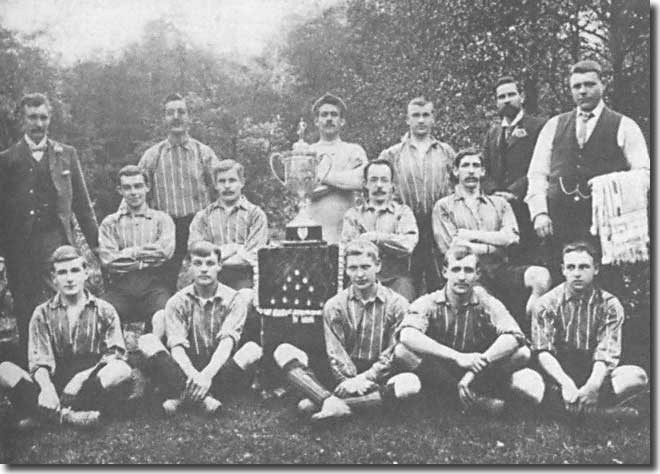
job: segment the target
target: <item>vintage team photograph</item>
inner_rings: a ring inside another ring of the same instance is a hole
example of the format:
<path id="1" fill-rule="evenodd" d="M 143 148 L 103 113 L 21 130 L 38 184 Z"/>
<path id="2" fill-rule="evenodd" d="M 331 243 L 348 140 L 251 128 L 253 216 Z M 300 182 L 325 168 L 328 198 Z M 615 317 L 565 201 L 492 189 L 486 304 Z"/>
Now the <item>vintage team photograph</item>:
<path id="1" fill-rule="evenodd" d="M 652 465 L 653 401 L 651 135 L 651 4 L 640 0 L 4 0 L 0 2 L 0 463 L 12 465 L 112 464 L 259 465 L 628 465 Z"/>

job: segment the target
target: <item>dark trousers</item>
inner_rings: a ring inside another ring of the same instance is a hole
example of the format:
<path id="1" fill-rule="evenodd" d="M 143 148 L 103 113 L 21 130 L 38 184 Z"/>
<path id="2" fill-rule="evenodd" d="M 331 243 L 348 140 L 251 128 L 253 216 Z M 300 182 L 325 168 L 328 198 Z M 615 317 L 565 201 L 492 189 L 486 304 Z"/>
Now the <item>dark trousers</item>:
<path id="1" fill-rule="evenodd" d="M 161 267 L 141 270 L 121 275 L 117 274 L 110 277 L 110 283 L 104 298 L 115 307 L 122 323 L 133 322 L 145 322 L 145 332 L 151 332 L 151 320 L 155 312 L 164 308 L 171 294 L 169 286 Z"/>
<path id="2" fill-rule="evenodd" d="M 415 291 L 418 296 L 440 289 L 444 283 L 441 271 L 442 257 L 439 253 L 433 234 L 431 215 L 417 215 L 416 217 L 419 233 L 419 241 L 413 252 L 411 259 L 411 272 Z"/>
<path id="3" fill-rule="evenodd" d="M 23 367 L 27 368 L 28 333 L 30 320 L 36 306 L 42 303 L 55 294 L 53 285 L 50 259 L 55 249 L 68 243 L 61 227 L 53 229 L 33 229 L 31 233 L 25 237 L 24 242 L 14 244 L 6 258 L 8 282 L 14 299 L 16 319 L 19 336 L 19 351 L 20 359 L 16 362 Z"/>
<path id="4" fill-rule="evenodd" d="M 189 234 L 189 228 L 194 215 L 178 217 L 173 218 L 175 226 L 175 249 L 173 257 L 161 267 L 164 271 L 166 280 L 172 294 L 177 291 L 177 284 L 179 272 L 183 261 L 187 254 L 187 246 Z"/>

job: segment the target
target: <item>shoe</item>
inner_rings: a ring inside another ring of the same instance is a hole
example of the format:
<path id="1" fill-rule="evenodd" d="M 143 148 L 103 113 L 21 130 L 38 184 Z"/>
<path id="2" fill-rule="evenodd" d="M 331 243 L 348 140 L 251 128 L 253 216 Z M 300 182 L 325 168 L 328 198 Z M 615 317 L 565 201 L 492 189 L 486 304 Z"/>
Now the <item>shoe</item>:
<path id="1" fill-rule="evenodd" d="M 641 418 L 639 411 L 633 407 L 621 406 L 613 406 L 615 407 L 599 408 L 592 413 L 586 415 L 587 418 L 593 421 L 600 422 L 629 423 L 633 423 L 639 421 Z"/>
<path id="2" fill-rule="evenodd" d="M 312 420 L 319 421 L 335 418 L 339 418 L 349 416 L 353 413 L 350 408 L 346 403 L 346 402 L 335 396 L 331 396 L 324 401 L 320 411 L 312 416 Z"/>
<path id="3" fill-rule="evenodd" d="M 177 411 L 182 404 L 182 400 L 178 399 L 167 399 L 162 403 L 162 407 L 166 416 L 173 416 Z"/>
<path id="4" fill-rule="evenodd" d="M 310 416 L 318 411 L 318 406 L 311 400 L 307 398 L 303 398 L 298 402 L 297 407 L 299 414 L 306 416 Z"/>
<path id="5" fill-rule="evenodd" d="M 28 432 L 37 428 L 42 425 L 36 418 L 32 417 L 28 417 L 19 420 L 16 425 L 16 429 L 20 432 Z"/>
<path id="6" fill-rule="evenodd" d="M 67 407 L 60 409 L 60 424 L 68 424 L 76 427 L 85 428 L 91 428 L 98 425 L 100 417 L 100 411 L 75 411 Z"/>
<path id="7" fill-rule="evenodd" d="M 220 413 L 222 409 L 222 403 L 218 400 L 210 396 L 208 396 L 203 399 L 202 404 L 205 413 L 209 415 L 216 415 Z"/>
<path id="8" fill-rule="evenodd" d="M 506 403 L 504 400 L 498 398 L 494 398 L 483 396 L 476 396 L 474 403 L 474 407 L 479 410 L 484 412 L 491 416 L 497 416 L 501 414 L 504 410 Z"/>

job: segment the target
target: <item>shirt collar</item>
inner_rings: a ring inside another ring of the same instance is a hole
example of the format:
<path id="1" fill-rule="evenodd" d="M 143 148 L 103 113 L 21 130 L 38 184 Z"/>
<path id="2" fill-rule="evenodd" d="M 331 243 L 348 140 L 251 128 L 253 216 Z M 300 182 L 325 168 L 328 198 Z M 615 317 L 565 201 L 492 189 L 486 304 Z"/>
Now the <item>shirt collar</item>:
<path id="1" fill-rule="evenodd" d="M 459 185 L 457 185 L 454 190 L 454 201 L 465 200 L 466 196 L 462 189 Z M 480 190 L 479 194 L 477 196 L 477 200 L 482 201 L 480 202 L 486 203 L 488 200 L 487 196 Z"/>
<path id="2" fill-rule="evenodd" d="M 410 132 L 409 131 L 404 134 L 404 135 L 401 140 L 402 143 L 406 143 L 407 144 L 412 145 L 412 141 Z M 431 148 L 433 148 L 439 145 L 440 141 L 436 138 L 432 136 L 431 137 Z"/>
<path id="3" fill-rule="evenodd" d="M 28 134 L 25 134 L 24 138 L 30 149 L 37 148 L 37 147 L 41 148 L 47 146 L 47 135 L 45 135 L 42 139 L 39 144 L 35 144 L 31 139 Z"/>
<path id="4" fill-rule="evenodd" d="M 180 143 L 173 143 L 170 136 L 168 136 L 166 140 L 168 149 L 170 149 L 180 144 L 183 147 L 188 149 L 192 149 L 191 137 L 190 137 L 188 133 L 186 133 L 183 137 Z"/>
<path id="5" fill-rule="evenodd" d="M 63 300 L 61 293 L 57 292 L 56 295 L 51 298 L 48 304 L 51 309 L 61 308 L 65 308 L 67 306 Z M 90 306 L 97 306 L 97 300 L 95 296 L 88 291 L 84 290 L 85 303 L 84 304 L 85 307 Z"/>
<path id="6" fill-rule="evenodd" d="M 593 115 L 592 119 L 598 120 L 603 111 L 605 107 L 604 101 L 601 99 L 598 104 L 591 112 Z M 577 108 L 577 112 L 578 114 L 582 112 L 583 112 L 578 106 Z"/>
<path id="7" fill-rule="evenodd" d="M 563 300 L 568 301 L 575 300 L 573 301 L 590 300 L 596 291 L 596 286 L 594 285 L 589 293 L 584 294 L 580 295 L 571 291 L 569 285 L 564 281 L 563 294 Z"/>
<path id="8" fill-rule="evenodd" d="M 230 299 L 232 294 L 235 290 L 219 282 L 214 294 L 211 299 L 218 301 L 225 301 Z M 196 294 L 194 284 L 191 284 L 182 290 L 186 295 L 195 300 L 199 302 L 202 298 Z"/>
<path id="9" fill-rule="evenodd" d="M 376 208 L 376 206 L 367 201 L 362 205 L 362 209 L 363 211 L 370 210 L 383 210 L 389 212 L 393 214 L 395 213 L 395 202 L 391 198 L 388 203 L 383 206 Z"/>
<path id="10" fill-rule="evenodd" d="M 231 212 L 235 209 L 240 208 L 244 210 L 248 210 L 248 206 L 249 202 L 245 196 L 246 195 L 241 195 L 235 204 L 231 207 L 227 207 L 222 203 L 220 197 L 212 204 L 212 208 L 221 208 L 227 211 Z"/>
<path id="11" fill-rule="evenodd" d="M 523 111 L 522 107 L 512 122 L 509 123 L 509 121 L 507 117 L 502 117 L 502 121 L 501 124 L 502 128 L 507 127 L 513 128 L 514 127 L 521 121 L 524 114 L 524 109 Z"/>
<path id="12" fill-rule="evenodd" d="M 371 302 L 377 299 L 384 303 L 386 299 L 386 292 L 384 286 L 380 282 L 376 282 L 376 293 L 374 298 L 364 301 L 365 303 Z M 350 285 L 348 289 L 348 293 L 349 299 L 360 301 L 362 302 L 363 300 L 360 298 L 358 296 L 352 285 Z"/>
<path id="13" fill-rule="evenodd" d="M 148 206 L 146 202 L 143 205 L 138 211 L 131 212 L 131 211 L 123 198 L 119 206 L 118 211 L 121 215 L 125 215 L 142 216 L 151 220 L 152 216 L 152 209 Z"/>
<path id="14" fill-rule="evenodd" d="M 447 285 L 431 294 L 435 303 L 443 305 L 451 306 L 450 301 L 447 295 Z M 479 304 L 479 299 L 474 289 L 471 292 L 470 298 L 467 305 L 475 305 Z"/>

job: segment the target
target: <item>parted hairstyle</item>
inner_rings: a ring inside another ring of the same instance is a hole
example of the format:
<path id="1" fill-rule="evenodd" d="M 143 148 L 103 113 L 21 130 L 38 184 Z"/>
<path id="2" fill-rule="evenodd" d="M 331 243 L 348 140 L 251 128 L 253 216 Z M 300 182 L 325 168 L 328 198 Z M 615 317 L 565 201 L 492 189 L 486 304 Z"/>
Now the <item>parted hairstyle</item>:
<path id="1" fill-rule="evenodd" d="M 453 162 L 453 167 L 457 169 L 460 165 L 462 159 L 466 156 L 478 156 L 483 167 L 484 163 L 482 153 L 478 149 L 474 147 L 469 148 L 461 149 L 456 155 Z"/>
<path id="2" fill-rule="evenodd" d="M 219 162 L 217 166 L 213 170 L 213 179 L 215 183 L 218 173 L 229 171 L 236 168 L 239 178 L 245 183 L 245 178 L 244 169 L 243 165 L 232 159 L 224 159 Z"/>
<path id="3" fill-rule="evenodd" d="M 594 265 L 598 265 L 598 261 L 599 255 L 596 249 L 593 245 L 586 241 L 582 240 L 571 242 L 564 245 L 562 249 L 562 262 L 565 255 L 572 252 L 584 252 L 588 254 L 592 257 Z"/>
<path id="4" fill-rule="evenodd" d="M 46 95 L 42 93 L 26 93 L 21 99 L 19 105 L 21 111 L 25 111 L 24 110 L 26 106 L 33 107 L 38 107 L 42 105 L 46 105 L 48 109 L 51 109 L 51 105 Z"/>
<path id="5" fill-rule="evenodd" d="M 375 165 L 383 165 L 387 166 L 390 170 L 391 174 L 391 179 L 393 182 L 395 172 L 392 164 L 390 161 L 383 159 L 378 159 L 369 161 L 363 170 L 363 179 L 366 183 L 368 176 L 369 168 Z"/>
<path id="6" fill-rule="evenodd" d="M 372 259 L 375 264 L 380 262 L 379 250 L 377 246 L 372 242 L 368 240 L 359 238 L 352 241 L 347 244 L 344 250 L 344 256 L 347 261 L 349 256 L 357 256 L 366 255 Z"/>
<path id="7" fill-rule="evenodd" d="M 443 259 L 443 269 L 448 268 L 449 264 L 449 259 L 452 258 L 455 260 L 461 260 L 473 254 L 476 258 L 476 267 L 479 268 L 479 257 L 469 246 L 465 245 L 452 245 L 446 252 Z"/>
<path id="8" fill-rule="evenodd" d="M 516 87 L 518 93 L 521 93 L 520 86 L 519 82 L 513 76 L 509 75 L 504 75 L 506 76 L 501 76 L 496 82 L 493 88 L 493 92 L 495 93 L 497 92 L 497 88 L 502 85 L 505 84 L 513 83 Z"/>
<path id="9" fill-rule="evenodd" d="M 428 105 L 426 104 L 431 104 L 433 111 L 434 107 L 434 106 L 433 102 L 427 99 L 423 96 L 419 96 L 410 100 L 408 104 L 407 105 L 407 109 L 414 105 L 422 107 Z"/>
<path id="10" fill-rule="evenodd" d="M 118 184 L 121 184 L 121 177 L 126 176 L 125 177 L 142 175 L 146 185 L 149 186 L 149 181 L 148 176 L 145 171 L 141 168 L 135 165 L 126 165 L 119 170 L 117 178 Z"/>
<path id="11" fill-rule="evenodd" d="M 50 260 L 51 264 L 53 268 L 56 263 L 64 262 L 77 259 L 83 257 L 79 249 L 73 246 L 69 245 L 64 245 L 57 248 L 53 253 Z M 83 258 L 83 267 L 86 268 L 87 266 L 86 260 Z"/>
<path id="12" fill-rule="evenodd" d="M 169 93 L 165 98 L 163 102 L 163 106 L 170 102 L 175 101 L 185 101 L 184 97 L 179 93 Z"/>
<path id="13" fill-rule="evenodd" d="M 570 72 L 571 74 L 578 73 L 582 73 L 595 72 L 598 76 L 600 80 L 602 72 L 602 67 L 597 61 L 591 60 L 581 60 L 571 66 Z"/>
<path id="14" fill-rule="evenodd" d="M 190 259 L 194 256 L 205 258 L 215 253 L 220 264 L 222 261 L 222 253 L 220 247 L 211 243 L 211 242 L 201 240 L 192 243 L 188 249 L 188 255 Z"/>

